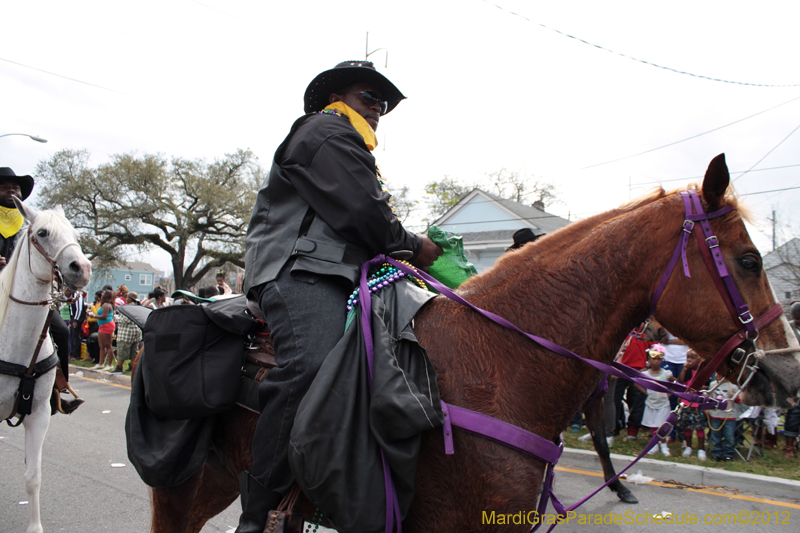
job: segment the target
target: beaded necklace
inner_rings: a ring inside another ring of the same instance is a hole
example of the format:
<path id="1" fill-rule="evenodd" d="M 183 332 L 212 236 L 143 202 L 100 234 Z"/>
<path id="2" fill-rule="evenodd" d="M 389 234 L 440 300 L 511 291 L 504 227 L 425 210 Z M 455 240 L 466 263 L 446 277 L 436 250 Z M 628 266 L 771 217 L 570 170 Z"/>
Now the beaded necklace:
<path id="1" fill-rule="evenodd" d="M 368 288 L 371 293 L 375 293 L 391 284 L 405 277 L 414 282 L 423 289 L 427 290 L 426 284 L 421 280 L 414 276 L 407 275 L 402 271 L 388 263 L 384 263 L 381 268 L 368 279 Z M 360 288 L 358 286 L 349 297 L 347 303 L 347 310 L 350 311 L 360 302 L 358 297 Z M 407 261 L 398 261 L 401 263 L 413 268 Z"/>

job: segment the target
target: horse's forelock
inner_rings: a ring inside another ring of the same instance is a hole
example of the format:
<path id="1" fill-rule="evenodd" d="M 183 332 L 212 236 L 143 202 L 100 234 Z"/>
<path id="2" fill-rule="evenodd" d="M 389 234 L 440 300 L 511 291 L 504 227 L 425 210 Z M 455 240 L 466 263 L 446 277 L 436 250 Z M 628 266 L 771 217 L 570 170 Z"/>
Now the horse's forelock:
<path id="1" fill-rule="evenodd" d="M 53 210 L 40 211 L 33 223 L 32 231 L 34 234 L 41 228 L 46 227 L 54 239 L 58 239 L 75 240 L 74 230 L 69 222 L 63 214 Z"/>

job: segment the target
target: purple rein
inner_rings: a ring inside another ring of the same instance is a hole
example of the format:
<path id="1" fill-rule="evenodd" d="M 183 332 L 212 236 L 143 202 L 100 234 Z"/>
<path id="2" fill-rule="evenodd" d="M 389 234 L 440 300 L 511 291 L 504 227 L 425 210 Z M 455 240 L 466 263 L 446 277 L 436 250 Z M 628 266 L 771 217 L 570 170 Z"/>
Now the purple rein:
<path id="1" fill-rule="evenodd" d="M 454 454 L 452 426 L 484 437 L 519 451 L 543 461 L 548 465 L 538 507 L 539 517 L 544 515 L 548 501 L 552 501 L 557 512 L 564 515 L 583 503 L 616 479 L 636 462 L 661 438 L 669 434 L 677 420 L 676 413 L 671 413 L 665 423 L 658 430 L 640 456 L 617 475 L 581 501 L 568 508 L 564 507 L 552 492 L 554 469 L 563 449 L 563 443 L 560 439 L 557 444 L 532 433 L 507 423 L 467 409 L 441 402 L 445 419 L 443 428 L 446 454 Z M 423 271 L 419 271 L 384 255 L 379 255 L 361 266 L 360 295 L 370 294 L 367 278 L 369 270 L 377 264 L 389 263 L 408 275 L 420 278 L 445 296 L 476 311 L 490 320 L 508 329 L 518 332 L 543 347 L 560 355 L 587 363 L 599 371 L 632 381 L 648 389 L 673 394 L 691 403 L 698 403 L 701 409 L 724 409 L 728 406 L 725 401 L 710 399 L 701 395 L 685 392 L 686 387 L 681 384 L 657 381 L 620 363 L 607 364 L 584 358 L 550 341 L 523 331 L 507 320 L 491 312 L 475 306 Z M 402 519 L 388 464 L 382 454 L 386 501 L 385 533 L 402 532 Z M 371 325 L 371 298 L 360 298 L 362 325 L 367 354 L 369 371 L 369 382 L 371 386 L 374 352 Z M 533 530 L 539 529 L 540 522 Z"/>

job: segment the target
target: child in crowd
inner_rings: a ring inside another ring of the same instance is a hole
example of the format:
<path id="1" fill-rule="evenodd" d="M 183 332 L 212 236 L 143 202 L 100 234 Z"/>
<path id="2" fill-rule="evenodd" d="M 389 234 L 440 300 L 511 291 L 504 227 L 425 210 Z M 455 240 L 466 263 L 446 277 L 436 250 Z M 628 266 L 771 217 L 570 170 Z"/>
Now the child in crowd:
<path id="1" fill-rule="evenodd" d="M 642 422 L 642 426 L 649 427 L 651 432 L 651 437 L 661 425 L 665 422 L 671 411 L 669 400 L 669 394 L 645 389 L 638 384 L 635 386 L 647 395 Z M 647 352 L 648 357 L 647 364 L 648 368 L 647 375 L 660 381 L 676 381 L 670 371 L 661 367 L 665 350 L 662 344 L 654 344 Z M 664 457 L 670 455 L 666 440 L 662 439 L 658 445 Z M 647 454 L 654 454 L 656 450 L 655 446 L 649 450 Z"/>
<path id="2" fill-rule="evenodd" d="M 705 430 L 708 426 L 705 414 L 700 411 L 697 403 L 690 403 L 685 400 L 680 400 L 684 407 L 679 424 L 679 434 L 682 434 L 684 438 L 684 446 L 683 457 L 690 457 L 692 454 L 692 433 L 696 432 L 698 444 L 697 454 L 697 458 L 702 461 L 706 460 L 707 456 L 705 450 Z M 693 350 L 689 349 L 686 354 L 687 359 L 679 377 L 678 381 L 683 384 L 688 384 L 699 369 L 701 361 L 699 357 Z"/>
<path id="3" fill-rule="evenodd" d="M 736 415 L 729 410 L 713 410 L 709 412 L 710 437 L 712 459 L 716 461 L 732 461 L 735 451 L 735 439 Z M 731 402 L 738 392 L 738 388 L 724 378 L 718 371 L 715 380 L 711 385 L 712 390 L 718 383 L 719 385 L 714 392 L 715 397 Z M 738 396 L 734 402 L 740 403 Z M 732 407 L 729 402 L 728 409 Z"/>

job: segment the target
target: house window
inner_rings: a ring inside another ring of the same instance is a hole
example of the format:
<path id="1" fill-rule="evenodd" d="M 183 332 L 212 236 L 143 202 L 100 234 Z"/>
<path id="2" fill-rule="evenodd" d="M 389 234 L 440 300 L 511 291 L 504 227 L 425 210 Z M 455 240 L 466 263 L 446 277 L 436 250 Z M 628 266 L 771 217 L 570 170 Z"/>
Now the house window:
<path id="1" fill-rule="evenodd" d="M 124 280 L 126 281 L 130 281 L 132 277 L 130 274 L 126 274 L 125 276 L 124 274 Z"/>
<path id="2" fill-rule="evenodd" d="M 785 292 L 785 298 L 786 300 L 790 300 L 792 298 L 791 293 L 792 292 Z"/>
<path id="3" fill-rule="evenodd" d="M 105 276 L 106 279 L 113 279 L 113 277 L 114 277 L 112 273 L 106 273 Z"/>
<path id="4" fill-rule="evenodd" d="M 140 274 L 139 283 L 139 285 L 144 286 L 151 286 L 152 284 L 152 275 L 146 274 Z"/>

